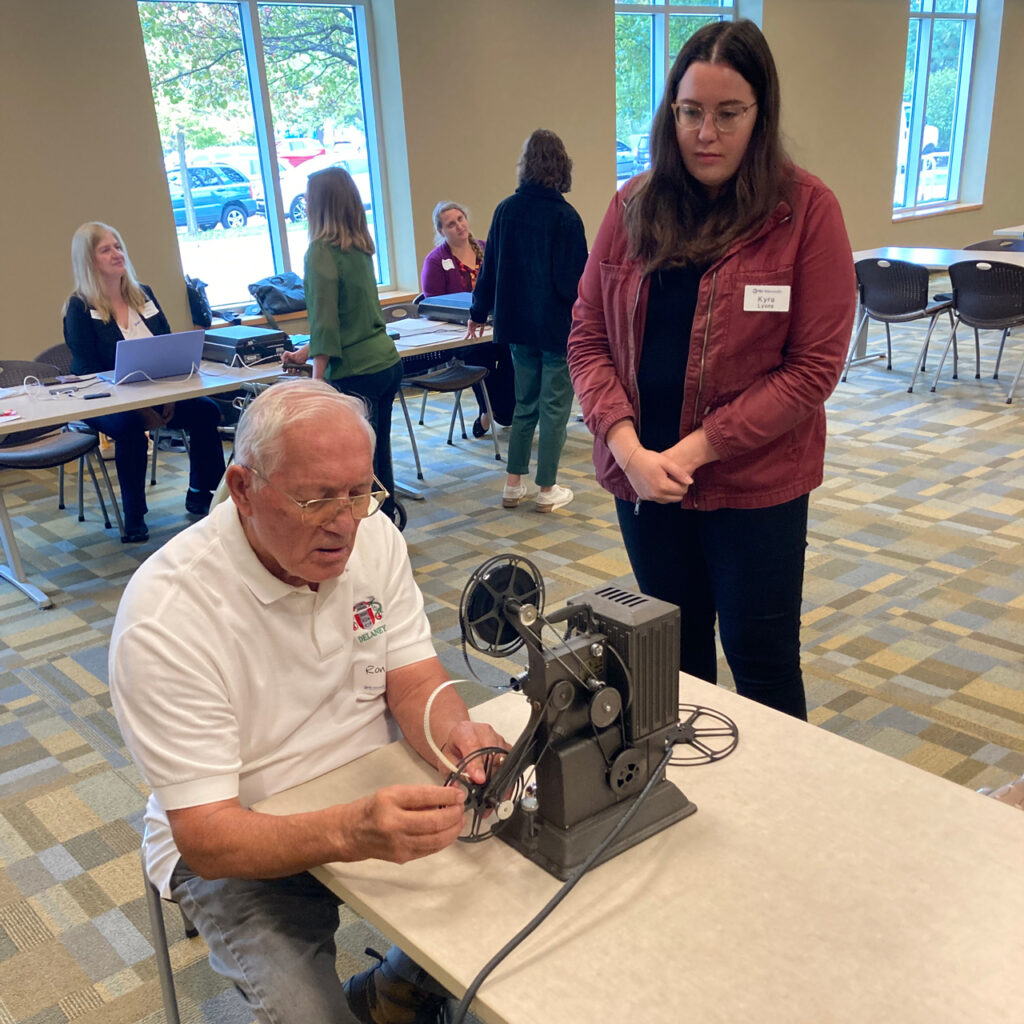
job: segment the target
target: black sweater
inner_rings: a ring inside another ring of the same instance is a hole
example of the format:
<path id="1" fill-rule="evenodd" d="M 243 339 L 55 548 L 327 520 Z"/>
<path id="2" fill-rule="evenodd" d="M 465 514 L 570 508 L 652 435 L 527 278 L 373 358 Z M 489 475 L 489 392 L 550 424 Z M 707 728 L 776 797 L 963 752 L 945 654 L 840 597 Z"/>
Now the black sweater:
<path id="1" fill-rule="evenodd" d="M 571 310 L 577 296 L 578 283 L 588 256 L 583 223 L 577 212 L 557 190 L 526 183 L 498 205 L 488 232 L 486 254 L 474 292 L 470 316 L 474 322 L 483 323 L 493 311 L 494 340 L 499 343 L 520 345 L 549 352 L 565 353 L 571 322 Z"/>

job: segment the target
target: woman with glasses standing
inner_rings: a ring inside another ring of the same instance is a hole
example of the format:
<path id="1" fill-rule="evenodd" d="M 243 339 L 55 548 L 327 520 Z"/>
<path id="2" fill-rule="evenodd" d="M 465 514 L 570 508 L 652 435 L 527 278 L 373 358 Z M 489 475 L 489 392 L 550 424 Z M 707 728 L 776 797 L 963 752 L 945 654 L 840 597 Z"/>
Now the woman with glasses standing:
<path id="1" fill-rule="evenodd" d="M 738 692 L 796 717 L 806 718 L 799 635 L 809 492 L 823 481 L 826 399 L 838 382 L 853 323 L 855 286 L 850 246 L 837 200 L 821 181 L 790 162 L 781 146 L 779 81 L 767 42 L 752 21 L 717 22 L 698 31 L 682 48 L 670 72 L 651 133 L 652 169 L 624 186 L 609 206 L 584 273 L 569 342 L 569 366 L 586 422 L 595 435 L 594 458 L 598 481 L 614 495 L 623 538 L 640 590 L 682 608 L 680 669 L 716 682 L 715 619 Z"/>
<path id="2" fill-rule="evenodd" d="M 326 380 L 339 391 L 362 398 L 375 436 L 374 473 L 388 493 L 382 509 L 391 519 L 401 515 L 395 503 L 390 434 L 393 403 L 402 380 L 401 357 L 386 330 L 371 257 L 375 251 L 360 193 L 349 173 L 341 167 L 328 167 L 309 176 L 306 197 L 309 239 L 304 266 L 304 283 L 311 342 L 281 357 L 285 366 L 304 364 L 312 353 L 314 378 Z"/>

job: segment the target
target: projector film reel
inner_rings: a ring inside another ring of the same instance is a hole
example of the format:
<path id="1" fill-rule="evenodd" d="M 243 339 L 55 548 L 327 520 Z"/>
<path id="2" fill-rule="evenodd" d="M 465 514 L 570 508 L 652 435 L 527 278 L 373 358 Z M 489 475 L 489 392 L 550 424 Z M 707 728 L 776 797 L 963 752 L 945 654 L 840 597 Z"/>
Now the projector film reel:
<path id="1" fill-rule="evenodd" d="M 523 774 L 516 776 L 498 797 L 489 794 L 491 780 L 505 762 L 509 751 L 499 747 L 484 747 L 469 754 L 458 762 L 455 772 L 450 773 L 444 785 L 460 785 L 467 793 L 465 806 L 468 818 L 468 827 L 466 832 L 458 837 L 460 842 L 473 843 L 487 839 L 509 819 L 524 794 L 526 783 Z M 485 783 L 472 782 L 468 777 L 471 766 L 480 767 L 485 777 Z"/>
<path id="2" fill-rule="evenodd" d="M 509 601 L 519 605 L 532 604 L 540 615 L 544 606 L 544 584 L 538 569 L 526 559 L 513 554 L 502 554 L 489 560 L 476 569 L 469 579 L 461 597 L 459 613 L 463 641 L 477 651 L 495 657 L 503 657 L 516 651 L 524 642 L 514 624 L 509 620 L 506 610 Z"/>
<path id="3" fill-rule="evenodd" d="M 693 704 L 679 704 L 680 720 L 677 728 L 679 737 L 675 741 L 674 752 L 669 764 L 675 766 L 689 766 L 709 763 L 722 759 L 733 752 L 738 744 L 738 728 L 732 720 L 722 713 L 710 708 Z"/>

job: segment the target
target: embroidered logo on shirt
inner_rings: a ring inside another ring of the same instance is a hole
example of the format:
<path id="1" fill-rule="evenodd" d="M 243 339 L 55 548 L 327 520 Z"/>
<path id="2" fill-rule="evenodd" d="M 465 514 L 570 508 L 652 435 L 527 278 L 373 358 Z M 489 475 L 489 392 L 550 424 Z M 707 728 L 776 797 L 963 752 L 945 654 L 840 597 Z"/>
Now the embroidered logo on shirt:
<path id="1" fill-rule="evenodd" d="M 357 602 L 353 609 L 353 631 L 360 634 L 356 638 L 359 643 L 363 643 L 385 631 L 387 627 L 383 622 L 383 609 L 381 603 L 371 595 L 367 599 Z"/>

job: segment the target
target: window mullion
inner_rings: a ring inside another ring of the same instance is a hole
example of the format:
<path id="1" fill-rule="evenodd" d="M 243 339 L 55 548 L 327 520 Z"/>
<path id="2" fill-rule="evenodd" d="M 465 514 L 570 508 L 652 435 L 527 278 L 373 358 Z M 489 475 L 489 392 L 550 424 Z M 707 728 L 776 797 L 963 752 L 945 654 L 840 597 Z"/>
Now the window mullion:
<path id="1" fill-rule="evenodd" d="M 908 141 L 906 194 L 907 198 L 907 206 L 912 207 L 917 205 L 918 190 L 926 115 L 926 107 L 932 38 L 933 20 L 929 17 L 921 17 L 919 21 L 918 41 L 911 111 L 911 129 Z"/>
<path id="2" fill-rule="evenodd" d="M 254 117 L 256 141 L 263 181 L 266 211 L 274 270 L 278 273 L 288 272 L 291 268 L 286 236 L 281 188 L 278 171 L 278 160 L 269 100 L 269 93 L 258 14 L 258 0 L 241 0 L 239 7 L 242 39 L 248 83 Z"/>

